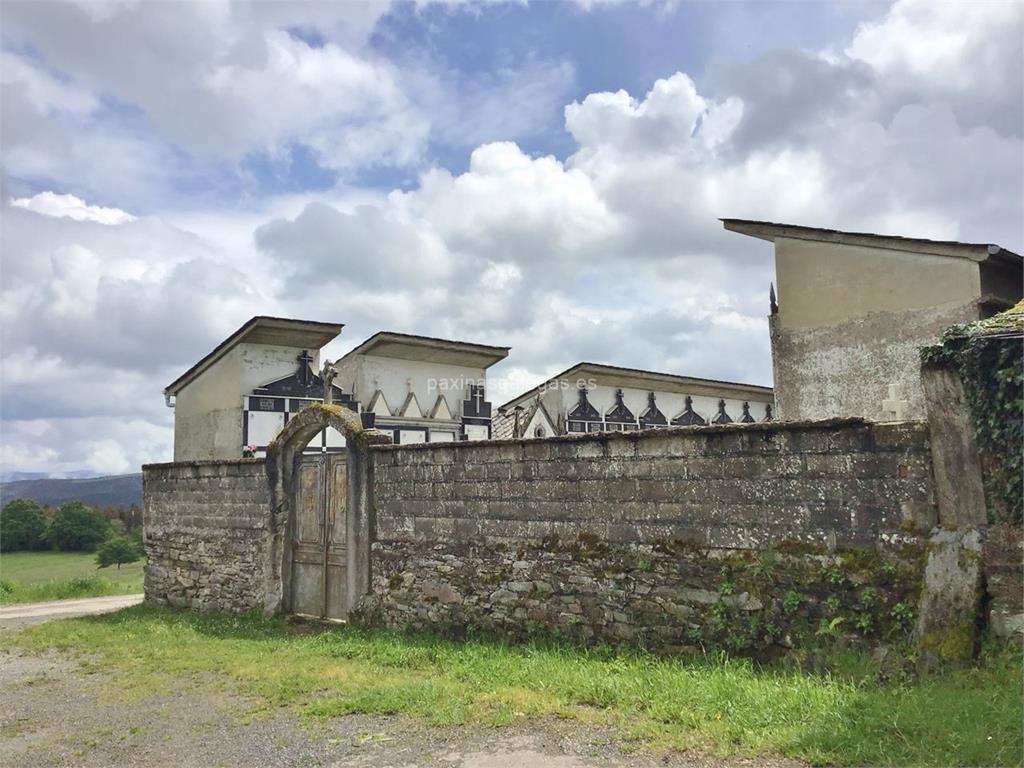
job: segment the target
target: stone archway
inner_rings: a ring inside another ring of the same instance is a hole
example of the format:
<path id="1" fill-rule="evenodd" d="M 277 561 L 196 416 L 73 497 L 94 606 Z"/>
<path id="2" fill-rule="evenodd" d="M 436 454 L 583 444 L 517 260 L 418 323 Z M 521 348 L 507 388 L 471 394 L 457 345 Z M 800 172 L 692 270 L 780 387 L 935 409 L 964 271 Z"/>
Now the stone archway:
<path id="1" fill-rule="evenodd" d="M 328 427 L 334 428 L 345 436 L 347 450 L 347 504 L 346 527 L 347 551 L 347 610 L 351 609 L 368 590 L 370 573 L 371 504 L 370 465 L 367 449 L 370 445 L 391 443 L 389 436 L 377 430 L 364 428 L 360 415 L 345 407 L 319 403 L 307 407 L 292 416 L 277 437 L 268 445 L 265 465 L 270 494 L 269 549 L 264 577 L 265 595 L 264 611 L 268 616 L 280 612 L 284 606 L 284 577 L 285 543 L 289 522 L 294 519 L 295 479 L 296 461 L 312 438 Z"/>

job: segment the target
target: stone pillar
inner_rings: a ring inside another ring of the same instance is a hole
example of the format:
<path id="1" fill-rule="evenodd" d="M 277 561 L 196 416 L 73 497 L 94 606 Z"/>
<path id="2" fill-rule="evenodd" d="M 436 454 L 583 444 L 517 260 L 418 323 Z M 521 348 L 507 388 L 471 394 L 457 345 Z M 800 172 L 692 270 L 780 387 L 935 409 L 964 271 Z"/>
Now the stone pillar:
<path id="1" fill-rule="evenodd" d="M 969 659 L 975 652 L 983 587 L 982 550 L 987 519 L 981 464 L 973 424 L 965 404 L 963 386 L 957 373 L 944 365 L 924 364 L 920 374 L 928 420 L 939 526 L 931 534 L 919 608 L 918 627 L 918 645 L 924 663 Z"/>
<path id="2" fill-rule="evenodd" d="M 358 441 L 349 439 L 347 453 L 347 476 L 348 488 L 347 511 L 347 545 L 346 549 L 347 579 L 346 612 L 351 611 L 370 589 L 371 563 L 370 551 L 374 529 L 372 492 L 373 488 L 372 469 L 373 465 L 366 446 Z"/>
<path id="3" fill-rule="evenodd" d="M 952 529 L 987 525 L 987 514 L 980 459 L 973 422 L 965 404 L 963 386 L 957 373 L 949 367 L 927 364 L 922 366 L 921 381 L 925 400 L 935 478 L 939 523 L 941 527 Z"/>

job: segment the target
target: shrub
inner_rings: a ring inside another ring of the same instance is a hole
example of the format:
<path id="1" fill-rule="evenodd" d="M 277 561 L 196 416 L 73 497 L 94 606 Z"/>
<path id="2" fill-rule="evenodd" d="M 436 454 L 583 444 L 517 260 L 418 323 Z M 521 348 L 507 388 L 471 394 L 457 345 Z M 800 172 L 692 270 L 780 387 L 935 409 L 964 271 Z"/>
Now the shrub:
<path id="1" fill-rule="evenodd" d="M 107 539 L 97 550 L 96 560 L 100 568 L 116 565 L 119 569 L 121 564 L 135 562 L 140 559 L 141 553 L 132 540 L 122 536 Z"/>
<path id="2" fill-rule="evenodd" d="M 37 549 L 45 546 L 45 535 L 47 524 L 42 507 L 35 501 L 23 499 L 16 499 L 7 503 L 0 511 L 0 551 L 7 552 L 30 549 Z"/>
<path id="3" fill-rule="evenodd" d="M 111 535 L 112 529 L 109 521 L 96 511 L 78 501 L 71 501 L 61 505 L 47 529 L 46 539 L 54 547 L 61 550 L 75 550 L 92 551 Z"/>

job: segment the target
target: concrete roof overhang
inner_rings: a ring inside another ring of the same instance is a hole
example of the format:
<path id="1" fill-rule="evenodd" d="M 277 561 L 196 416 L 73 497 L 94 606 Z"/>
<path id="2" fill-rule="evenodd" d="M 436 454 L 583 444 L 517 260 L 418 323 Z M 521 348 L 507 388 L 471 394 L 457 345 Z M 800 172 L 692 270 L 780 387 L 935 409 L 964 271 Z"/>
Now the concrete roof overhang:
<path id="1" fill-rule="evenodd" d="M 164 389 L 166 395 L 174 396 L 178 393 L 237 345 L 247 343 L 298 347 L 318 350 L 341 333 L 343 324 L 264 316 L 254 316 Z"/>
<path id="2" fill-rule="evenodd" d="M 345 355 L 342 359 L 360 355 L 468 366 L 486 368 L 506 358 L 510 348 L 384 331 L 372 336 Z"/>

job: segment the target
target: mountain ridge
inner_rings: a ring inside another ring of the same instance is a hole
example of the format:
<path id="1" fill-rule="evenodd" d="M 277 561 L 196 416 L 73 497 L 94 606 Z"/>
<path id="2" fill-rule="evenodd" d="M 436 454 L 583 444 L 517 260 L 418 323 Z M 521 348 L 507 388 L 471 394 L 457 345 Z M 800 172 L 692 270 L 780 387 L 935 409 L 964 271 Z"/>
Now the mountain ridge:
<path id="1" fill-rule="evenodd" d="M 18 498 L 31 499 L 45 506 L 55 506 L 67 501 L 77 500 L 91 506 L 102 507 L 129 507 L 142 505 L 142 473 L 83 478 L 39 478 L 16 480 L 0 483 L 0 504 Z"/>

